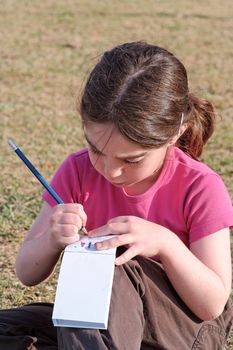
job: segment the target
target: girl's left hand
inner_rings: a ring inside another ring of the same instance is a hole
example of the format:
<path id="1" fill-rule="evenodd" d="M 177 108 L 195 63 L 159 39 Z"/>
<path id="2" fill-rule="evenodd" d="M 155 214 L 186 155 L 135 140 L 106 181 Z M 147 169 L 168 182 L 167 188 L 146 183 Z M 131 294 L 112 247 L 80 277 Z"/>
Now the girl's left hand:
<path id="1" fill-rule="evenodd" d="M 124 245 L 128 248 L 123 254 L 116 258 L 115 264 L 120 265 L 125 263 L 137 255 L 148 257 L 160 254 L 169 240 L 170 231 L 166 228 L 157 224 L 135 216 L 120 216 L 109 220 L 107 224 L 103 226 L 88 232 L 88 237 L 106 236 L 104 235 L 116 234 L 118 236 L 111 239 L 96 243 L 96 250 L 108 249 Z"/>

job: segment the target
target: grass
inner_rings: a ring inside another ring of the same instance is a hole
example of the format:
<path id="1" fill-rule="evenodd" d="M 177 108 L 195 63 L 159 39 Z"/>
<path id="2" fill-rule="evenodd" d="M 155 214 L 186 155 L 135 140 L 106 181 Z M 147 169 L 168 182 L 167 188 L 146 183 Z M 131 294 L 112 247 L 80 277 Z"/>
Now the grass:
<path id="1" fill-rule="evenodd" d="M 221 118 L 218 122 L 215 134 L 206 147 L 202 159 L 223 177 L 232 198 L 233 198 L 233 167 L 232 158 L 233 110 L 232 87 L 233 67 L 232 63 L 233 41 L 233 5 L 231 0 L 193 1 L 177 0 L 119 1 L 96 0 L 84 1 L 46 0 L 42 2 L 38 0 L 6 0 L 0 4 L 1 59 L 0 64 L 1 101 L 0 110 L 1 114 L 0 121 L 1 167 L 0 180 L 2 184 L 0 191 L 0 262 L 1 276 L 0 283 L 1 307 L 9 307 L 32 301 L 53 301 L 56 276 L 36 287 L 26 289 L 15 279 L 14 266 L 15 256 L 20 243 L 38 212 L 41 205 L 41 187 L 12 153 L 6 143 L 7 136 L 11 136 L 48 180 L 66 155 L 84 146 L 79 118 L 75 110 L 75 97 L 79 92 L 88 72 L 103 51 L 119 43 L 137 40 L 144 40 L 167 48 L 178 56 L 183 62 L 188 70 L 191 90 L 213 102 Z M 229 339 L 228 349 L 233 349 L 233 335 Z"/>

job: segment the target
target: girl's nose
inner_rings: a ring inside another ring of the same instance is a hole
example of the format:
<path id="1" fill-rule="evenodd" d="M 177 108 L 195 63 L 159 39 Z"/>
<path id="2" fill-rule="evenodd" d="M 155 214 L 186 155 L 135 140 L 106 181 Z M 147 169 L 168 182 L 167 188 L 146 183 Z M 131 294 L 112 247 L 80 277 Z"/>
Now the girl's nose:
<path id="1" fill-rule="evenodd" d="M 106 179 L 107 177 L 110 181 L 120 177 L 122 175 L 122 171 L 121 167 L 113 164 L 108 164 L 110 163 L 106 164 L 105 165 L 105 173 Z"/>

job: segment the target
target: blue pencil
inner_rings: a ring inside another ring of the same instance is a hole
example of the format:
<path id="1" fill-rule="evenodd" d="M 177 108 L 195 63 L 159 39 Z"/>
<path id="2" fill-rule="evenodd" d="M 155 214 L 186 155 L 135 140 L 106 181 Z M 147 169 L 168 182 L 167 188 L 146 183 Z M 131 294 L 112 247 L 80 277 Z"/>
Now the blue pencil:
<path id="1" fill-rule="evenodd" d="M 12 139 L 8 138 L 8 143 L 24 163 L 30 170 L 34 175 L 51 195 L 56 201 L 59 204 L 64 204 L 64 202 L 48 183 L 37 170 L 23 153 L 15 144 Z M 84 226 L 82 226 L 79 231 L 79 234 L 86 234 L 87 232 Z"/>
<path id="2" fill-rule="evenodd" d="M 27 158 L 23 153 L 15 144 L 12 139 L 8 138 L 8 143 L 12 148 L 15 152 L 21 159 L 34 175 L 47 190 L 56 201 L 59 204 L 64 204 L 63 200 L 58 196 L 58 195 L 48 183 L 37 170 Z"/>

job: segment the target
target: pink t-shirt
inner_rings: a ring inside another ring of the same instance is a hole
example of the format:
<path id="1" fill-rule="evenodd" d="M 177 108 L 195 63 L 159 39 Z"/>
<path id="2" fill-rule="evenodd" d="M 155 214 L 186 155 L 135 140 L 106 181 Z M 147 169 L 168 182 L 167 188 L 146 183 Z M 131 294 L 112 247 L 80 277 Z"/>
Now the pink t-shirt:
<path id="1" fill-rule="evenodd" d="M 86 228 L 90 230 L 103 225 L 111 218 L 123 215 L 130 215 L 137 216 L 164 226 L 179 236 L 182 241 L 188 246 L 192 242 L 226 227 L 233 227 L 233 209 L 230 197 L 220 176 L 204 164 L 193 159 L 176 147 L 172 147 L 168 153 L 159 177 L 153 185 L 143 194 L 132 196 L 125 193 L 124 189 L 114 186 L 95 170 L 90 161 L 87 149 L 82 150 L 69 156 L 58 169 L 52 180 L 51 185 L 65 203 L 79 203 L 83 205 L 88 218 Z M 55 206 L 56 202 L 48 192 L 44 192 L 43 197 L 51 206 Z"/>

